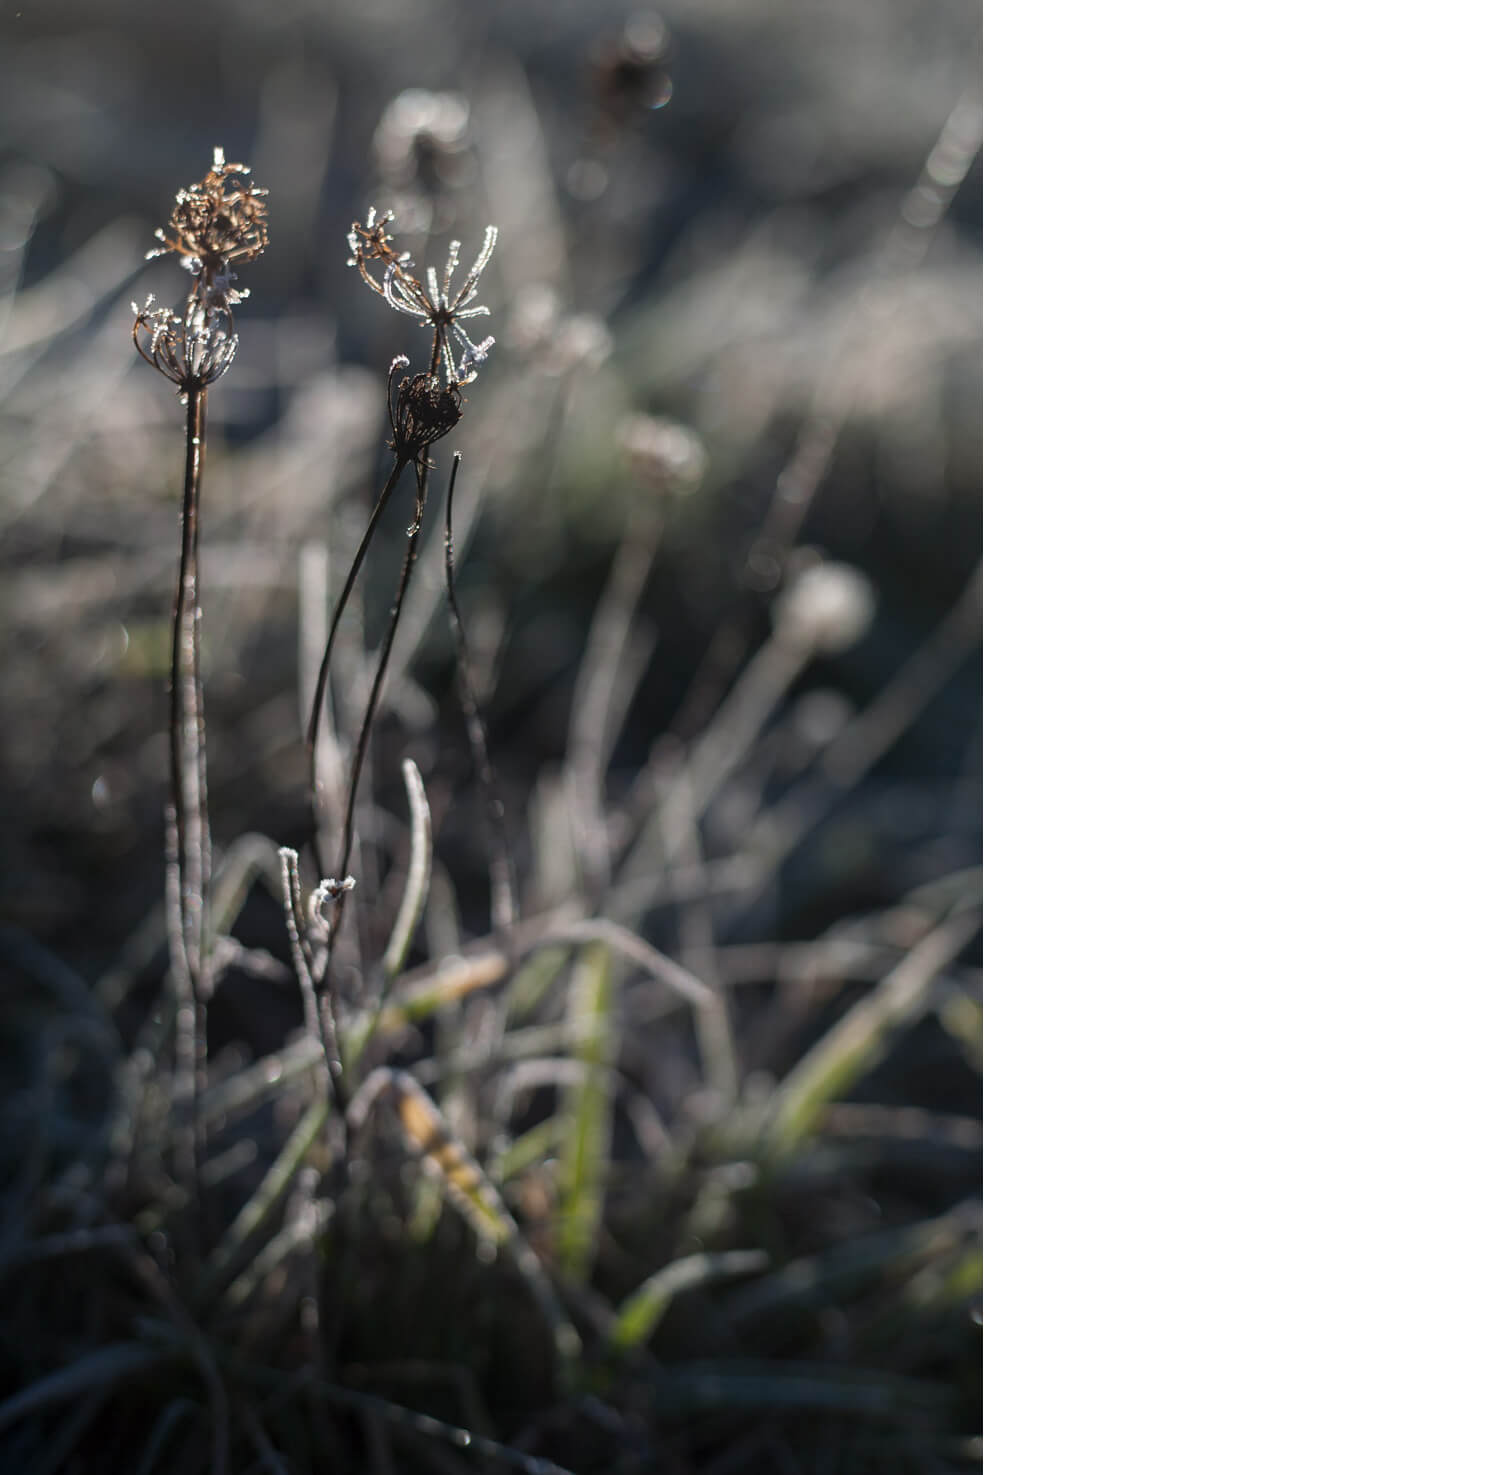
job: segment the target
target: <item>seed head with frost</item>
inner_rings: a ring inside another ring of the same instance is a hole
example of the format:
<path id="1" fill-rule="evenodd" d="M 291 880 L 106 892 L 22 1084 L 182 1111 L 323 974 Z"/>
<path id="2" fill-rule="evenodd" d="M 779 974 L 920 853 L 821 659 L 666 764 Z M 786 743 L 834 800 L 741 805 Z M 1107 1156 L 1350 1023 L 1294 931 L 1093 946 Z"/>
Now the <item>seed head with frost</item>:
<path id="1" fill-rule="evenodd" d="M 231 330 L 231 313 L 225 310 L 191 313 L 186 320 L 165 307 L 155 307 L 153 296 L 147 296 L 144 307 L 131 303 L 135 316 L 133 341 L 142 358 L 181 390 L 183 402 L 188 390 L 206 388 L 229 369 L 238 346 L 237 334 Z"/>
<path id="2" fill-rule="evenodd" d="M 268 246 L 266 191 L 252 185 L 249 166 L 226 162 L 223 148 L 214 149 L 213 166 L 201 181 L 179 191 L 166 227 L 154 232 L 160 244 L 147 255 L 151 257 L 175 253 L 195 279 L 191 306 L 205 314 L 228 310 L 247 298 L 246 290 L 235 288 L 231 263 L 253 260 Z"/>
<path id="3" fill-rule="evenodd" d="M 865 634 L 874 617 L 876 600 L 872 584 L 859 570 L 838 562 L 823 562 L 810 567 L 792 580 L 774 603 L 773 616 L 780 633 L 794 643 L 831 654 L 847 649 Z"/>
<path id="4" fill-rule="evenodd" d="M 134 303 L 133 341 L 142 358 L 179 388 L 183 398 L 210 385 L 230 368 L 237 346 L 232 309 L 249 295 L 237 285 L 232 263 L 254 260 L 268 245 L 266 191 L 252 185 L 248 165 L 226 162 L 223 149 L 216 148 L 212 167 L 202 180 L 179 191 L 166 228 L 155 231 L 159 245 L 147 254 L 147 258 L 175 253 L 194 281 L 182 315 L 155 304 L 150 295 L 142 307 Z"/>
<path id="5" fill-rule="evenodd" d="M 492 255 L 497 235 L 496 226 L 487 226 L 480 251 L 458 290 L 452 285 L 459 263 L 460 241 L 451 241 L 442 278 L 431 266 L 420 281 L 410 254 L 397 251 L 388 227 L 394 217 L 371 210 L 365 225 L 354 223 L 347 239 L 352 254 L 346 263 L 357 268 L 363 280 L 396 311 L 418 318 L 421 325 L 435 329 L 430 371 L 442 366 L 445 388 L 459 389 L 473 382 L 496 339 L 490 336 L 477 343 L 462 325 L 465 320 L 490 314 L 487 306 L 473 303 L 479 280 Z"/>

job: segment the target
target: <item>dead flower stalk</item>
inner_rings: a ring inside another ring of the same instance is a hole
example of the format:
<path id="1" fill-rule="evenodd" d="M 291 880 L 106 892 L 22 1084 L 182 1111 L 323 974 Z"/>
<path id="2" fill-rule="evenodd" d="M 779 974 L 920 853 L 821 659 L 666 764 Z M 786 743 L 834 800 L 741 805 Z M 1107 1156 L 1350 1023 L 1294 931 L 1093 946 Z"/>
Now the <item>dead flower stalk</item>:
<path id="1" fill-rule="evenodd" d="M 465 321 L 489 314 L 489 307 L 474 302 L 479 280 L 494 251 L 496 227 L 486 227 L 481 249 L 460 286 L 454 287 L 461 243 L 451 241 L 442 277 L 431 267 L 421 279 L 409 253 L 397 250 L 389 229 L 393 217 L 372 211 L 347 234 L 351 264 L 371 289 L 398 312 L 417 318 L 422 326 L 434 329 L 427 370 L 408 376 L 409 359 L 400 355 L 390 364 L 387 389 L 390 444 L 395 462 L 378 496 L 332 614 L 307 725 L 306 737 L 314 802 L 320 797 L 318 743 L 335 636 L 379 521 L 406 467 L 413 465 L 416 484 L 415 502 L 396 594 L 357 737 L 346 794 L 335 870 L 326 872 L 316 830 L 316 865 L 322 876 L 346 878 L 351 864 L 357 790 L 404 600 L 414 564 L 427 501 L 430 447 L 456 427 L 463 413 L 463 392 L 475 379 L 495 341 L 492 336 L 476 342 L 464 327 Z M 317 990 L 325 992 L 331 954 L 344 910 L 339 900 L 332 909 L 327 941 L 312 970 Z"/>
<path id="2" fill-rule="evenodd" d="M 179 191 L 166 228 L 156 230 L 158 245 L 148 256 L 177 254 L 193 281 L 182 315 L 147 300 L 134 308 L 133 342 L 141 357 L 176 386 L 186 410 L 181 552 L 173 607 L 169 690 L 170 792 L 166 820 L 167 930 L 176 1000 L 177 1069 L 187 1106 L 185 1125 L 177 1140 L 177 1167 L 187 1182 L 195 1182 L 200 1143 L 197 1104 L 205 1071 L 204 1011 L 213 983 L 208 897 L 211 874 L 211 847 L 207 811 L 205 731 L 200 668 L 199 516 L 208 388 L 230 368 L 238 343 L 232 309 L 249 295 L 235 286 L 234 264 L 254 260 L 268 246 L 266 192 L 252 185 L 249 166 L 228 162 L 219 147 L 204 179 Z"/>

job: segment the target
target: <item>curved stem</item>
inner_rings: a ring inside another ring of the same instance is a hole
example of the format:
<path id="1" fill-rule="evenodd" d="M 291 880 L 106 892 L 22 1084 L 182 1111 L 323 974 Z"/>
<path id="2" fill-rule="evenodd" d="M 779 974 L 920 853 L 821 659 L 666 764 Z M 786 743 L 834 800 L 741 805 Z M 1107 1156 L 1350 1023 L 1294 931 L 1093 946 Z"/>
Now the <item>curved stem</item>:
<path id="1" fill-rule="evenodd" d="M 416 554 L 427 494 L 428 461 L 426 450 L 415 464 L 417 488 L 413 519 L 408 532 L 408 543 L 388 627 L 384 636 L 372 687 L 359 734 L 348 787 L 346 811 L 337 876 L 344 878 L 349 861 L 353 836 L 356 795 L 396 631 Z"/>
<path id="2" fill-rule="evenodd" d="M 333 613 L 327 634 L 307 727 L 307 746 L 310 768 L 311 807 L 313 815 L 319 790 L 316 756 L 319 728 L 336 633 L 376 528 L 394 489 L 408 463 L 408 458 L 399 455 L 378 497 L 356 552 Z M 319 829 L 316 825 L 312 831 L 312 846 L 318 874 L 324 880 L 325 872 L 319 841 Z M 347 801 L 347 823 L 349 827 L 352 800 Z"/>
<path id="3" fill-rule="evenodd" d="M 407 588 L 416 556 L 421 525 L 426 505 L 429 462 L 426 448 L 419 455 L 415 463 L 417 487 L 413 519 L 408 531 L 408 543 L 388 627 L 383 639 L 378 662 L 358 737 L 348 788 L 337 877 L 346 877 L 354 836 L 357 792 Z M 334 903 L 327 941 L 317 978 L 317 986 L 323 988 L 329 973 L 331 958 L 345 912 L 344 899 Z"/>

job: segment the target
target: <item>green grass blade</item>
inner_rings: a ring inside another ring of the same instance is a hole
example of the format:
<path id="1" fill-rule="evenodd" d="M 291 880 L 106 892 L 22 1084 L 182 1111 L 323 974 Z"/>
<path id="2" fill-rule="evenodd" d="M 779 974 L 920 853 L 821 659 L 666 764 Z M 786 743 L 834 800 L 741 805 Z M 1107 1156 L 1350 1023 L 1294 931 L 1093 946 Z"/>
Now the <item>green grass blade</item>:
<path id="1" fill-rule="evenodd" d="M 508 996 L 508 1019 L 514 1024 L 529 1016 L 539 1005 L 561 972 L 570 950 L 567 946 L 554 945 L 536 952 L 522 964 L 511 983 Z"/>
<path id="2" fill-rule="evenodd" d="M 550 1117 L 530 1129 L 510 1144 L 498 1157 L 494 1166 L 495 1176 L 502 1182 L 512 1179 L 549 1155 L 559 1142 L 561 1122 L 558 1117 Z"/>
<path id="3" fill-rule="evenodd" d="M 764 1251 L 736 1251 L 716 1254 L 697 1254 L 675 1261 L 649 1278 L 623 1302 L 608 1333 L 608 1344 L 615 1352 L 627 1352 L 644 1345 L 676 1295 L 683 1291 L 722 1277 L 749 1274 L 764 1268 L 769 1260 Z"/>
<path id="4" fill-rule="evenodd" d="M 967 1059 L 978 1073 L 982 1068 L 983 1010 L 980 1001 L 972 996 L 966 989 L 952 986 L 946 990 L 938 1005 L 937 1014 L 942 1026 L 960 1045 Z"/>
<path id="5" fill-rule="evenodd" d="M 558 1179 L 560 1201 L 557 1240 L 558 1261 L 566 1275 L 579 1283 L 587 1283 L 596 1248 L 610 1154 L 614 1088 L 613 1065 L 617 1043 L 614 1032 L 613 959 L 609 945 L 593 941 L 581 949 L 570 988 L 568 1017 L 574 1057 L 587 1068 L 580 1084 L 566 1088 L 560 1113 L 563 1123 Z"/>
<path id="6" fill-rule="evenodd" d="M 767 1104 L 762 1146 L 765 1157 L 782 1158 L 791 1155 L 808 1138 L 824 1108 L 847 1091 L 884 1056 L 892 1038 L 918 1019 L 931 1001 L 934 980 L 982 926 L 979 909 L 955 913 L 917 944 L 879 984 L 844 1015 L 815 1045 L 780 1084 Z"/>
<path id="7" fill-rule="evenodd" d="M 309 1108 L 252 1195 L 209 1256 L 203 1274 L 205 1297 L 209 1299 L 218 1292 L 239 1251 L 259 1228 L 289 1189 L 300 1165 L 328 1119 L 329 1103 L 322 1097 Z"/>

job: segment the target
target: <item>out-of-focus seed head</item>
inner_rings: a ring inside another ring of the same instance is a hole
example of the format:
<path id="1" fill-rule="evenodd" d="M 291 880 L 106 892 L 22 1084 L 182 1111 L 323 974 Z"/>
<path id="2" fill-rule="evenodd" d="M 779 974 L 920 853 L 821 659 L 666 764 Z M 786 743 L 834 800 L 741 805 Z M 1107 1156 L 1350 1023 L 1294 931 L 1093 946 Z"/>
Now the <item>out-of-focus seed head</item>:
<path id="1" fill-rule="evenodd" d="M 612 337 L 602 320 L 590 313 L 576 313 L 563 320 L 553 337 L 549 359 L 553 371 L 560 374 L 578 370 L 595 370 L 607 361 L 613 349 Z"/>
<path id="2" fill-rule="evenodd" d="M 403 226 L 420 234 L 446 227 L 452 214 L 452 198 L 463 193 L 476 170 L 470 145 L 470 105 L 467 98 L 457 92 L 434 92 L 421 88 L 409 88 L 397 95 L 384 111 L 373 136 L 372 149 L 377 168 L 379 193 L 389 197 Z"/>
<path id="3" fill-rule="evenodd" d="M 467 144 L 470 109 L 468 99 L 456 92 L 434 92 L 421 88 L 409 88 L 398 94 L 382 113 L 373 136 L 372 148 L 380 173 L 390 182 L 399 185 L 413 181 L 428 155 L 453 155 L 463 151 Z"/>
<path id="4" fill-rule="evenodd" d="M 670 49 L 670 35 L 664 21 L 654 11 L 642 10 L 629 16 L 619 37 L 596 47 L 591 64 L 591 83 L 599 114 L 608 130 L 618 129 L 640 111 L 661 109 L 671 100 L 673 88 L 667 65 Z"/>
<path id="5" fill-rule="evenodd" d="M 514 352 L 525 355 L 544 347 L 550 343 L 559 322 L 559 299 L 555 289 L 545 284 L 531 284 L 518 289 L 512 298 L 504 332 L 504 344 Z"/>
<path id="6" fill-rule="evenodd" d="M 556 375 L 595 370 L 608 360 L 613 348 L 612 336 L 601 318 L 587 312 L 563 316 L 557 293 L 547 284 L 532 284 L 517 290 L 507 316 L 503 339 L 506 347 L 527 359 L 537 372 Z"/>
<path id="7" fill-rule="evenodd" d="M 637 414 L 625 417 L 616 429 L 617 442 L 635 479 L 668 495 L 684 496 L 697 489 L 705 475 L 707 460 L 701 441 L 693 431 L 672 421 Z"/>
<path id="8" fill-rule="evenodd" d="M 838 562 L 821 562 L 805 569 L 790 581 L 773 606 L 773 618 L 780 635 L 798 645 L 832 654 L 845 650 L 861 638 L 871 624 L 877 602 L 871 582 L 859 570 Z"/>

